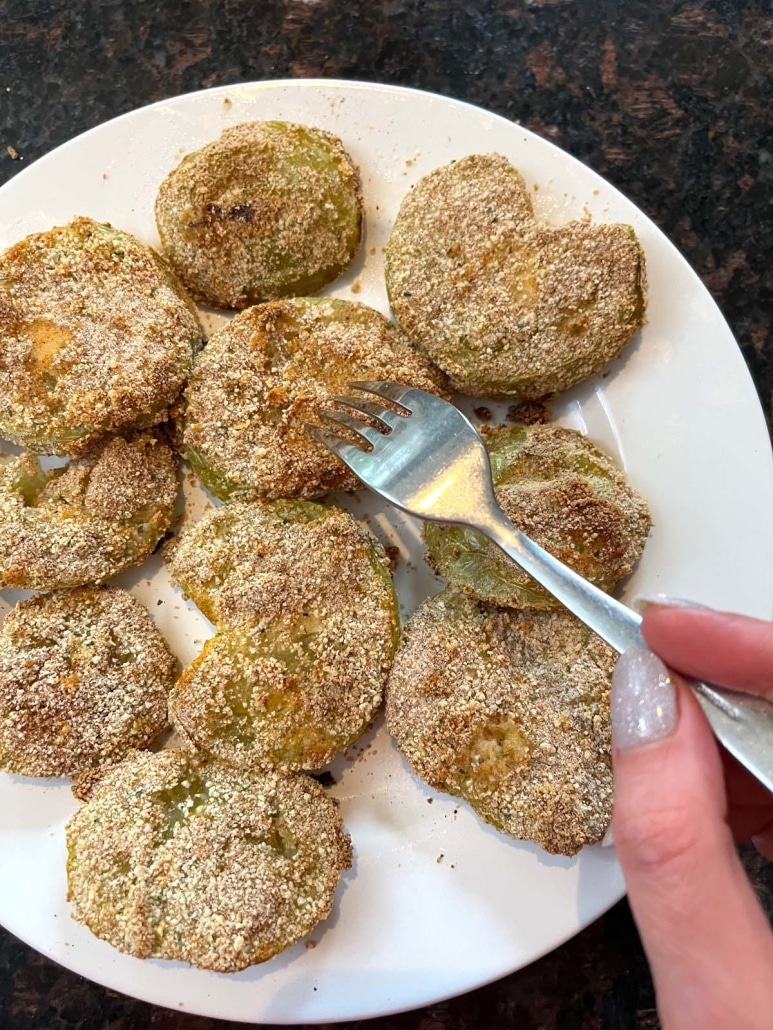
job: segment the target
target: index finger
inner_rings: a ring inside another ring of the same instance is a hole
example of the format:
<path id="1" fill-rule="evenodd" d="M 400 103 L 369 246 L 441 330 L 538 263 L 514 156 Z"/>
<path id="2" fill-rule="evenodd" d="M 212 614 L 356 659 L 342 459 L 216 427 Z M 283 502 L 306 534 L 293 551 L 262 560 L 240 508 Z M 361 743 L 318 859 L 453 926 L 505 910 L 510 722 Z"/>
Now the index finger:
<path id="1" fill-rule="evenodd" d="M 650 603 L 644 612 L 642 632 L 647 643 L 670 667 L 688 676 L 726 687 L 763 695 L 773 702 L 773 623 L 744 616 L 698 608 L 680 608 Z"/>

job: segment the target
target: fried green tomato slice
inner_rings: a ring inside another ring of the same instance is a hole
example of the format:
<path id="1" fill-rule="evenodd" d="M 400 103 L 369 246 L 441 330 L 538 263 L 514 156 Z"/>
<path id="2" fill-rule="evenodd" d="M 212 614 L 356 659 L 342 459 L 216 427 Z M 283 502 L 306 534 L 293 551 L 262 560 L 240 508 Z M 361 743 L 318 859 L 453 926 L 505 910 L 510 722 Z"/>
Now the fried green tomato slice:
<path id="1" fill-rule="evenodd" d="M 182 280 L 199 300 L 217 307 L 240 309 L 264 300 L 314 293 L 339 276 L 353 260 L 360 243 L 363 212 L 359 172 L 337 137 L 320 129 L 279 121 L 243 123 L 225 130 L 218 139 L 184 158 L 161 184 L 155 206 L 157 226 L 166 255 Z"/>
<path id="2" fill-rule="evenodd" d="M 548 852 L 570 856 L 601 839 L 611 819 L 612 781 L 610 758 L 609 691 L 616 654 L 568 611 L 527 612 L 493 607 L 449 588 L 424 603 L 409 621 L 387 684 L 387 726 L 416 773 L 435 789 L 464 798 L 486 822 L 514 838 L 532 840 Z"/>
<path id="3" fill-rule="evenodd" d="M 482 430 L 490 458 L 497 500 L 511 521 L 550 553 L 602 589 L 609 592 L 619 580 L 630 573 L 643 551 L 651 524 L 646 502 L 630 487 L 608 456 L 577 432 L 552 425 L 532 425 Z M 496 604 L 522 608 L 560 608 L 555 599 L 479 533 L 466 528 L 427 522 L 422 530 L 428 548 L 427 561 L 435 571 L 472 594 Z"/>
<path id="4" fill-rule="evenodd" d="M 59 589 L 99 583 L 129 567 L 143 562 L 171 526 L 178 487 L 175 457 L 170 447 L 146 433 L 128 440 L 121 437 L 108 438 L 89 456 L 72 460 L 65 466 L 44 471 L 35 455 L 27 452 L 19 456 L 0 455 L 0 587 L 39 590 Z"/>
<path id="5" fill-rule="evenodd" d="M 290 497 L 316 498 L 336 489 L 355 489 L 357 479 L 328 449 L 308 435 L 306 424 L 322 425 L 319 410 L 337 395 L 350 392 L 348 384 L 355 380 L 385 379 L 437 393 L 445 392 L 445 381 L 401 331 L 379 313 L 362 304 L 327 298 L 277 301 L 247 309 L 214 335 L 198 358 L 186 394 L 186 406 L 181 418 L 182 451 L 207 489 L 224 500 Z"/>
<path id="6" fill-rule="evenodd" d="M 134 752 L 99 779 L 66 827 L 68 894 L 74 918 L 121 951 L 139 958 L 173 959 L 220 972 L 234 972 L 269 959 L 300 940 L 330 913 L 340 875 L 351 867 L 352 849 L 335 805 L 318 784 L 307 776 L 231 769 L 176 749 L 153 753 Z"/>
<path id="7" fill-rule="evenodd" d="M 230 505 L 210 513 L 181 538 L 168 559 L 173 577 L 220 630 L 190 667 L 184 671 L 170 698 L 170 717 L 183 738 L 197 748 L 236 766 L 258 764 L 295 769 L 319 769 L 362 734 L 381 704 L 384 684 L 399 638 L 399 614 L 387 558 L 381 546 L 346 512 L 302 500 Z"/>
<path id="8" fill-rule="evenodd" d="M 106 433 L 150 426 L 162 420 L 188 377 L 202 334 L 194 306 L 161 258 L 133 236 L 80 216 L 65 226 L 27 237 L 0 255 L 0 435 L 41 454 L 75 455 L 84 452 Z"/>
<path id="9" fill-rule="evenodd" d="M 421 180 L 404 199 L 386 247 L 386 283 L 395 319 L 447 374 L 455 390 L 475 396 L 513 396 L 535 399 L 567 388 L 594 373 L 617 355 L 643 324 L 645 305 L 645 258 L 631 226 L 575 221 L 558 227 L 536 222 L 522 175 L 500 154 L 473 155 L 435 170 Z"/>
<path id="10" fill-rule="evenodd" d="M 130 749 L 145 747 L 167 726 L 167 697 L 176 677 L 177 663 L 144 607 L 125 591 L 112 588 L 83 588 L 36 596 L 20 603 L 7 615 L 0 631 L 0 769 L 18 774 L 42 777 L 75 776 L 123 757 Z"/>

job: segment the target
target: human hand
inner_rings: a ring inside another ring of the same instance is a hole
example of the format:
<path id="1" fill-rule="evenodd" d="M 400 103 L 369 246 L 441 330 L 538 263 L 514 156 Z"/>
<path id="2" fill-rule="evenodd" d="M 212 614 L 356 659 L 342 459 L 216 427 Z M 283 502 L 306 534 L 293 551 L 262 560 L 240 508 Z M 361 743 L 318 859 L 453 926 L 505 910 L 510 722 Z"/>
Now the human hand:
<path id="1" fill-rule="evenodd" d="M 773 698 L 773 623 L 703 609 L 650 605 L 646 610 L 641 630 L 652 651 L 631 651 L 619 659 L 614 676 L 611 699 L 615 787 L 613 831 L 634 914 L 654 978 L 661 1021 L 665 1030 L 754 1030 L 773 1027 L 773 933 L 736 854 L 734 842 L 751 839 L 766 857 L 773 858 L 773 797 L 734 760 L 719 748 L 695 698 L 678 676 L 670 675 L 663 662 L 694 678 Z"/>

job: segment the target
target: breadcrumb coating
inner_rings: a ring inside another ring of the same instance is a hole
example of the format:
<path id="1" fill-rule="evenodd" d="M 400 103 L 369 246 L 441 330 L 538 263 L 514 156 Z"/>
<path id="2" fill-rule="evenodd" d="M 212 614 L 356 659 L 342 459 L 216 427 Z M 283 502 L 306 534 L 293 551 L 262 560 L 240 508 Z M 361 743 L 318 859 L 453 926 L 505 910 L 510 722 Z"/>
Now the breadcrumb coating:
<path id="1" fill-rule="evenodd" d="M 91 455 L 70 461 L 65 467 L 43 471 L 37 457 L 29 452 L 17 457 L 0 454 L 0 587 L 45 590 L 100 583 L 127 568 L 145 560 L 171 525 L 178 488 L 175 458 L 170 448 L 152 435 L 144 434 L 132 438 L 112 437 L 99 444 Z"/>
<path id="2" fill-rule="evenodd" d="M 320 408 L 331 404 L 334 396 L 350 393 L 350 381 L 373 379 L 391 380 L 440 394 L 446 393 L 445 379 L 397 328 L 381 314 L 359 303 L 324 298 L 277 301 L 247 309 L 212 337 L 196 363 L 187 392 L 182 424 L 183 451 L 208 490 L 225 500 L 290 497 L 317 498 L 335 489 L 354 490 L 358 481 L 340 460 L 307 433 L 306 425 L 321 425 Z"/>
<path id="3" fill-rule="evenodd" d="M 167 725 L 167 695 L 175 680 L 177 664 L 144 607 L 126 591 L 113 588 L 82 588 L 37 596 L 19 603 L 7 616 L 0 631 L 0 768 L 12 773 L 38 777 L 75 776 L 98 765 L 119 760 L 129 749 L 147 746 Z"/>
<path id="4" fill-rule="evenodd" d="M 200 301 L 220 307 L 240 309 L 264 300 L 314 293 L 343 272 L 355 255 L 360 244 L 363 210 L 359 172 L 337 137 L 320 129 L 280 121 L 247 122 L 225 129 L 218 139 L 187 156 L 162 182 L 155 205 L 156 221 L 165 252 L 181 279 Z"/>
<path id="5" fill-rule="evenodd" d="M 612 787 L 609 693 L 616 653 L 567 611 L 535 612 L 496 608 L 449 588 L 420 606 L 407 625 L 387 685 L 387 727 L 417 774 L 434 788 L 466 799 L 483 819 L 514 838 L 533 840 L 548 852 L 570 856 L 601 839 L 611 819 Z"/>
<path id="6" fill-rule="evenodd" d="M 185 741 L 234 765 L 271 765 L 294 769 L 319 769 L 356 739 L 371 722 L 382 701 L 383 688 L 399 637 L 399 619 L 395 594 L 384 549 L 344 511 L 309 502 L 279 501 L 229 505 L 205 516 L 171 550 L 168 560 L 172 575 L 220 630 L 196 661 L 184 671 L 169 701 L 172 719 Z"/>
<path id="7" fill-rule="evenodd" d="M 534 399 L 568 388 L 597 371 L 618 354 L 644 323 L 645 258 L 631 226 L 577 221 L 556 227 L 535 221 L 522 175 L 501 155 L 489 154 L 469 156 L 428 173 L 404 199 L 386 247 L 386 282 L 395 319 L 446 373 L 455 389 L 473 396 L 514 396 Z"/>
<path id="8" fill-rule="evenodd" d="M 38 453 L 73 455 L 84 453 L 105 433 L 148 427 L 163 420 L 188 376 L 203 335 L 194 306 L 161 258 L 131 235 L 80 216 L 67 225 L 29 236 L 0 255 L 0 435 Z"/>
<path id="9" fill-rule="evenodd" d="M 620 579 L 629 574 L 642 554 L 651 525 L 646 503 L 629 485 L 609 457 L 579 433 L 554 425 L 483 428 L 482 433 L 489 452 L 497 501 L 511 521 L 547 551 L 604 590 L 611 590 Z M 559 602 L 502 553 L 500 549 L 473 529 L 426 522 L 422 531 L 428 547 L 427 561 L 436 572 L 477 596 L 496 604 L 530 608 L 558 608 Z"/>
<path id="10" fill-rule="evenodd" d="M 230 769 L 175 749 L 154 753 L 133 753 L 91 786 L 90 796 L 67 824 L 68 896 L 75 918 L 118 949 L 139 958 L 174 959 L 219 972 L 234 972 L 267 960 L 298 941 L 330 913 L 340 875 L 352 865 L 352 849 L 334 802 L 309 776 Z"/>

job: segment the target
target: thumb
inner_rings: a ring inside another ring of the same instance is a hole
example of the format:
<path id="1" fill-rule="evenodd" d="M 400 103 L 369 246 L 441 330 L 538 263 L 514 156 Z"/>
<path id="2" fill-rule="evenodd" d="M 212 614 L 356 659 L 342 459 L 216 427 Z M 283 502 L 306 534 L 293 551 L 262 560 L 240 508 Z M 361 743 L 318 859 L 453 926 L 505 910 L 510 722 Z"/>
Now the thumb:
<path id="1" fill-rule="evenodd" d="M 663 1026 L 684 1030 L 769 1027 L 773 1005 L 773 935 L 739 861 L 725 817 L 726 798 L 719 752 L 704 717 L 690 691 L 651 651 L 631 650 L 619 659 L 613 679 L 611 706 L 615 792 L 613 824 L 614 839 L 627 884 L 630 902 L 651 967 Z"/>

